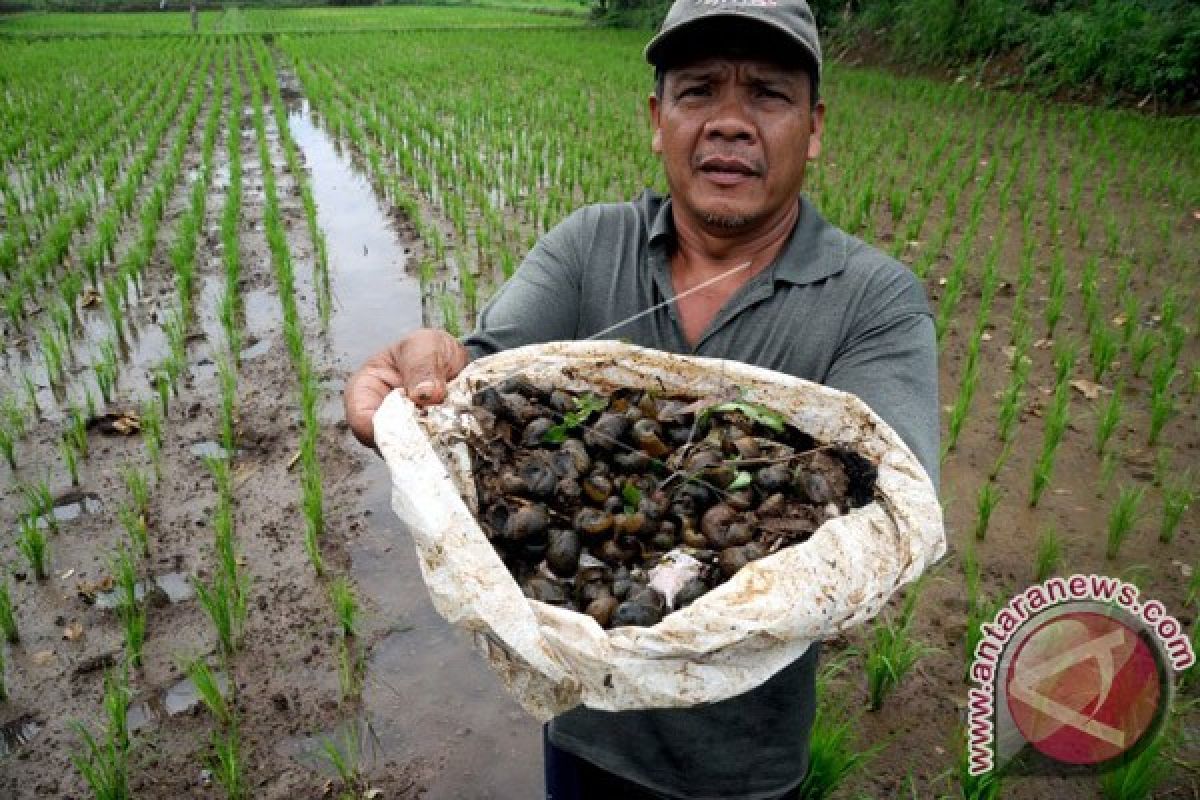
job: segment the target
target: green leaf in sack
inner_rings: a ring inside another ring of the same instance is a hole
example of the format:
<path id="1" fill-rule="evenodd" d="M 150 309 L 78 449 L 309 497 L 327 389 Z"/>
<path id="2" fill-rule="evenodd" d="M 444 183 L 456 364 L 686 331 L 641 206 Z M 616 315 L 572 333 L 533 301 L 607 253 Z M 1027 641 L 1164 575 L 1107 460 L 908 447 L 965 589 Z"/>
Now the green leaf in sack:
<path id="1" fill-rule="evenodd" d="M 783 415 L 760 404 L 742 400 L 724 403 L 705 410 L 709 413 L 736 412 L 742 413 L 751 419 L 778 434 L 783 433 L 786 425 Z"/>
<path id="2" fill-rule="evenodd" d="M 570 431 L 583 425 L 589 419 L 591 415 L 607 408 L 609 400 L 597 396 L 590 392 L 586 392 L 580 396 L 576 398 L 576 409 L 564 415 L 563 422 L 550 428 L 543 434 L 542 441 L 549 443 L 561 443 L 567 438 Z"/>

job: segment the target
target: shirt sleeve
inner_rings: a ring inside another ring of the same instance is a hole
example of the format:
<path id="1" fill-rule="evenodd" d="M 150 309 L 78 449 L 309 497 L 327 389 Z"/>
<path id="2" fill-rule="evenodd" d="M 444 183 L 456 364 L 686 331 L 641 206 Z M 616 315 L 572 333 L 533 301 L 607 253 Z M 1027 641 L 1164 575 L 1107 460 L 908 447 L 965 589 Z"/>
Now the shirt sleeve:
<path id="1" fill-rule="evenodd" d="M 864 303 L 851 334 L 839 349 L 824 383 L 829 386 L 855 394 L 891 426 L 912 450 L 930 477 L 936 490 L 939 486 L 939 417 L 937 347 L 933 322 L 923 286 L 908 268 L 896 264 L 878 284 L 871 301 Z"/>
<path id="2" fill-rule="evenodd" d="M 540 239 L 508 281 L 501 287 L 480 313 L 476 329 L 462 340 L 472 359 L 528 344 L 575 338 L 579 318 L 581 277 L 583 259 L 578 246 L 584 216 L 582 210 L 572 214 Z"/>

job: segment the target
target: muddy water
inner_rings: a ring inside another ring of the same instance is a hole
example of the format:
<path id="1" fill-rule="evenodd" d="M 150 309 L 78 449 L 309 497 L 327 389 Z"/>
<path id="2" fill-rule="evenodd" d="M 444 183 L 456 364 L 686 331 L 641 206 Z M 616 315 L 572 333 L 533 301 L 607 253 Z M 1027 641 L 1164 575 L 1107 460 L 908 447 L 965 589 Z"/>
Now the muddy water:
<path id="1" fill-rule="evenodd" d="M 466 640 L 434 611 L 422 584 L 411 541 L 389 506 L 389 477 L 381 461 L 368 455 L 365 477 L 368 489 L 358 502 L 370 514 L 363 534 L 351 545 L 352 573 L 364 600 L 368 626 L 383 635 L 371 652 L 363 696 L 364 712 L 382 763 L 420 760 L 432 770 L 424 798 L 532 798 L 542 793 L 540 726 L 520 710 Z M 364 177 L 309 116 L 306 102 L 288 121 L 309 170 L 321 226 L 327 238 L 335 311 L 331 322 L 330 345 L 342 373 L 352 370 L 371 354 L 422 323 L 419 283 L 405 272 L 404 246 Z M 282 746 L 304 762 L 312 759 L 304 742 L 290 742 Z M 313 732 L 312 743 L 335 732 Z"/>

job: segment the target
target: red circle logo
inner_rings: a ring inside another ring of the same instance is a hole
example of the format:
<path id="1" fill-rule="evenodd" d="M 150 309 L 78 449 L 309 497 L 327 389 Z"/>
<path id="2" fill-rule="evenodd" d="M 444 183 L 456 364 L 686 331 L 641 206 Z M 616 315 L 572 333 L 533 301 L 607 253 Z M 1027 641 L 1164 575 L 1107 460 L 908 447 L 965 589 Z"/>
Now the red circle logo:
<path id="1" fill-rule="evenodd" d="M 1008 668 L 1005 684 L 1009 710 L 1015 725 L 1028 743 L 1046 756 L 1068 764 L 1095 765 L 1123 755 L 1140 743 L 1159 715 L 1164 689 L 1157 660 L 1151 646 L 1133 629 L 1119 620 L 1098 612 L 1081 611 L 1066 613 L 1044 622 L 1021 643 Z"/>

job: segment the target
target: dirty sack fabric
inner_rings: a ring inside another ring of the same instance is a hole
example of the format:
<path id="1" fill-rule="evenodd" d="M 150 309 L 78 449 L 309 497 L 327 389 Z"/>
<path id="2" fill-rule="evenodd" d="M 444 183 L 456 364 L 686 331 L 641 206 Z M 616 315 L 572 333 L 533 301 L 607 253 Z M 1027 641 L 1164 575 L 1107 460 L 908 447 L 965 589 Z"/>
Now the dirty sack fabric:
<path id="1" fill-rule="evenodd" d="M 649 191 L 635 202 L 583 208 L 542 238 L 513 277 L 483 310 L 478 329 L 464 340 L 474 358 L 523 345 L 557 339 L 584 339 L 630 318 L 634 319 L 605 335 L 670 352 L 712 356 L 752 364 L 849 391 L 861 398 L 901 436 L 936 484 L 938 443 L 936 347 L 924 289 L 907 268 L 825 222 L 804 197 L 798 225 L 776 262 L 741 289 L 692 348 L 681 334 L 673 304 L 638 317 L 641 311 L 673 298 L 668 261 L 674 239 L 669 200 Z M 808 739 L 815 702 L 815 648 L 808 648 L 756 688 L 699 708 L 618 711 L 578 707 L 550 723 L 553 744 L 670 797 L 762 798 L 789 791 L 806 773 Z M 944 548 L 939 520 L 924 547 L 928 561 L 939 558 Z M 717 738 L 721 747 L 702 746 Z"/>

